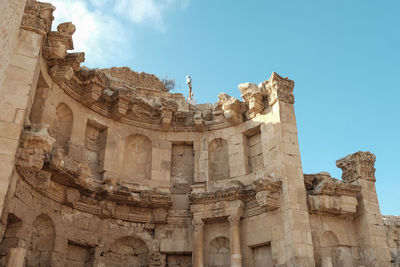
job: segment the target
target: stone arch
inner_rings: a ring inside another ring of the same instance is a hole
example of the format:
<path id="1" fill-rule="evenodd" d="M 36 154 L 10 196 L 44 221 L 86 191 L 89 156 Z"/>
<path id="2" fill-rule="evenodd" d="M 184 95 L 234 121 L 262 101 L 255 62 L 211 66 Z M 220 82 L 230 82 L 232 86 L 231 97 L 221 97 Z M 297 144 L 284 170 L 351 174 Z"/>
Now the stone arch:
<path id="1" fill-rule="evenodd" d="M 229 267 L 230 265 L 230 246 L 229 239 L 223 236 L 218 236 L 213 239 L 208 243 L 207 250 L 208 250 L 206 254 L 207 256 L 207 266 L 212 267 Z"/>
<path id="2" fill-rule="evenodd" d="M 126 139 L 124 151 L 124 155 L 122 173 L 127 176 L 132 180 L 139 179 L 151 179 L 152 152 L 152 143 L 147 137 L 140 135 L 136 134 L 130 136 Z"/>
<path id="3" fill-rule="evenodd" d="M 351 266 L 353 265 L 351 251 L 350 247 L 341 245 L 339 240 L 335 234 L 331 231 L 327 231 L 322 234 L 320 241 L 321 247 L 320 255 L 321 259 L 320 266 L 325 267 L 326 266 L 334 267 Z"/>
<path id="4" fill-rule="evenodd" d="M 339 245 L 339 241 L 336 235 L 331 231 L 325 231 L 321 237 L 321 247 L 334 247 Z"/>
<path id="5" fill-rule="evenodd" d="M 11 249 L 16 248 L 20 245 L 20 239 L 22 224 L 22 220 L 16 216 L 12 213 L 9 213 L 7 218 L 7 222 L 5 232 L 3 237 L 0 243 L 0 266 L 4 266 L 6 265 L 7 257 Z"/>
<path id="6" fill-rule="evenodd" d="M 57 147 L 64 148 L 67 153 L 68 146 L 68 142 L 69 142 L 72 130 L 73 120 L 73 115 L 72 111 L 66 104 L 62 103 L 61 103 L 56 107 L 56 112 L 57 118 L 54 124 L 54 131 L 56 140 L 55 143 L 55 147 Z"/>
<path id="7" fill-rule="evenodd" d="M 45 214 L 42 214 L 37 217 L 33 223 L 33 228 L 31 240 L 30 248 L 29 252 L 27 256 L 27 266 L 51 266 L 51 256 L 54 249 L 56 235 L 55 232 L 55 228 L 53 222 L 49 216 Z"/>
<path id="8" fill-rule="evenodd" d="M 101 261 L 107 266 L 123 267 L 127 266 L 138 267 L 143 267 L 148 266 L 149 256 L 149 251 L 148 247 L 145 242 L 141 239 L 133 236 L 126 236 L 118 239 L 112 244 L 108 250 L 101 253 L 102 260 Z"/>
<path id="9" fill-rule="evenodd" d="M 214 181 L 227 179 L 230 177 L 229 164 L 228 145 L 227 141 L 221 138 L 216 138 L 209 143 L 208 149 L 209 159 L 208 157 L 209 167 L 209 180 Z"/>

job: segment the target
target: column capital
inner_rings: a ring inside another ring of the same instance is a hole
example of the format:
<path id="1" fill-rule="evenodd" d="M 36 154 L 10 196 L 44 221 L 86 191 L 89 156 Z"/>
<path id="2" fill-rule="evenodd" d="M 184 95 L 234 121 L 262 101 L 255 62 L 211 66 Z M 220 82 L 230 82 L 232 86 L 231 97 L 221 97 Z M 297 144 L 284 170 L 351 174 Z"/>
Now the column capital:
<path id="1" fill-rule="evenodd" d="M 239 223 L 242 215 L 243 214 L 242 210 L 238 210 L 240 211 L 236 212 L 228 217 L 228 220 L 231 225 Z"/>
<path id="2" fill-rule="evenodd" d="M 336 161 L 337 167 L 341 168 L 343 172 L 342 173 L 342 177 L 343 181 L 349 183 L 359 179 L 364 179 L 374 181 L 376 181 L 375 176 L 375 170 L 374 166 L 376 158 L 376 156 L 368 151 L 366 152 L 359 151 L 349 155 L 343 158 Z"/>
<path id="3" fill-rule="evenodd" d="M 194 218 L 192 221 L 193 227 L 194 225 L 194 230 L 197 231 L 202 230 L 204 225 L 204 223 L 202 219 L 200 218 Z"/>
<path id="4" fill-rule="evenodd" d="M 46 35 L 50 31 L 52 22 L 54 18 L 52 14 L 56 7 L 48 3 L 44 3 L 31 0 L 28 0 L 25 6 L 24 14 L 22 18 L 21 28 L 26 30 L 35 32 L 42 35 Z"/>
<path id="5" fill-rule="evenodd" d="M 277 73 L 273 72 L 270 77 L 268 81 L 264 82 L 264 87 L 267 92 L 268 96 L 268 100 L 270 107 L 278 101 L 284 102 L 286 103 L 293 104 L 294 102 L 294 97 L 293 93 L 294 85 L 294 81 L 287 78 L 288 77 L 284 78 L 277 74 Z"/>

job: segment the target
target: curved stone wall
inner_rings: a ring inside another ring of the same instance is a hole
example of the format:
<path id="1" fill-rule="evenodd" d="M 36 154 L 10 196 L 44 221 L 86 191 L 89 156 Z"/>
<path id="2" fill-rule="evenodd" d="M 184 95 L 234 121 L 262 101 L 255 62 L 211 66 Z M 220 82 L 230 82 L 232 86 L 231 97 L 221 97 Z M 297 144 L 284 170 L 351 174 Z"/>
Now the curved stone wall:
<path id="1" fill-rule="evenodd" d="M 1 217 L 0 266 L 267 266 L 385 266 L 398 263 L 399 225 L 395 217 L 381 217 L 375 189 L 374 155 L 368 152 L 358 152 L 337 161 L 337 166 L 343 169 L 343 180 L 337 180 L 325 172 L 309 175 L 303 174 L 297 136 L 297 129 L 294 111 L 293 81 L 273 73 L 269 79 L 259 84 L 245 83 L 238 85 L 243 101 L 221 92 L 217 104 L 191 105 L 182 95 L 168 92 L 155 75 L 134 72 L 128 68 L 90 69 L 81 66 L 85 53 L 71 53 L 75 26 L 71 23 L 59 24 L 56 31 L 50 31 L 54 7 L 48 4 L 27 0 L 15 52 L 20 57 L 27 56 L 26 61 L 10 60 L 11 70 L 17 65 L 25 71 L 8 76 L 1 92 L 11 93 L 12 84 L 25 99 L 7 104 L 8 110 L 0 103 L 5 114 L 12 114 L 12 120 L 0 137 L 3 168 L 8 168 L 0 180 L 7 193 L 1 195 Z"/>

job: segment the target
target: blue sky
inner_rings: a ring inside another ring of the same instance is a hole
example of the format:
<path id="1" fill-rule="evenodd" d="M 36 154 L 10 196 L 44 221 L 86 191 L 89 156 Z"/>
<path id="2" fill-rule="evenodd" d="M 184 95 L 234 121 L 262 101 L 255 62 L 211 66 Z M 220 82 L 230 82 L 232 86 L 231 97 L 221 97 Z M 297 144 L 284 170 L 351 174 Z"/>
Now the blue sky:
<path id="1" fill-rule="evenodd" d="M 237 97 L 241 96 L 236 86 L 243 82 L 258 83 L 269 78 L 272 71 L 295 80 L 295 105 L 304 173 L 329 172 L 338 179 L 342 172 L 334 165 L 337 159 L 359 150 L 370 151 L 376 154 L 376 185 L 383 214 L 400 215 L 400 183 L 398 167 L 400 163 L 400 103 L 400 87 L 398 79 L 400 75 L 400 0 L 306 1 L 291 1 L 159 0 L 50 0 L 57 7 L 55 24 L 65 21 L 72 21 L 77 27 L 74 39 L 76 50 L 86 52 L 86 66 L 93 67 L 128 66 L 137 71 L 143 71 L 176 80 L 177 87 L 174 91 L 186 94 L 185 75 L 192 75 L 195 98 L 198 103 L 215 102 L 220 91 Z"/>

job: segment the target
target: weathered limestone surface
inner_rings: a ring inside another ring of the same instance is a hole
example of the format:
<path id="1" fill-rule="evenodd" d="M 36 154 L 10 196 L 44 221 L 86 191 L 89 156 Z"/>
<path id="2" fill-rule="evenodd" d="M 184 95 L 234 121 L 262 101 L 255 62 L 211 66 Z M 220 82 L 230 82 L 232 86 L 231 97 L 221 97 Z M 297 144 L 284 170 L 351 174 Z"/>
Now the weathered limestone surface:
<path id="1" fill-rule="evenodd" d="M 187 102 L 182 94 L 170 93 L 155 75 L 144 73 L 137 73 L 127 68 L 91 69 L 81 66 L 84 61 L 84 52 L 71 53 L 75 28 L 71 22 L 61 23 L 55 31 L 51 31 L 53 5 L 35 1 L 5 0 L 0 2 L 0 44 L 0 193 L 0 266 L 241 266 L 369 266 L 400 266 L 400 219 L 395 216 L 381 216 L 375 186 L 375 156 L 369 152 L 357 152 L 337 161 L 337 166 L 343 170 L 342 180 L 332 178 L 329 173 L 303 174 L 294 109 L 293 81 L 273 73 L 269 79 L 259 84 L 243 83 L 238 86 L 243 100 L 221 93 L 217 103 L 193 105 Z"/>

